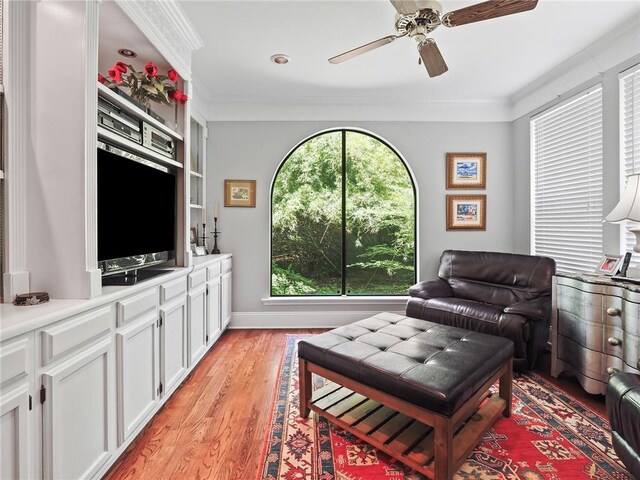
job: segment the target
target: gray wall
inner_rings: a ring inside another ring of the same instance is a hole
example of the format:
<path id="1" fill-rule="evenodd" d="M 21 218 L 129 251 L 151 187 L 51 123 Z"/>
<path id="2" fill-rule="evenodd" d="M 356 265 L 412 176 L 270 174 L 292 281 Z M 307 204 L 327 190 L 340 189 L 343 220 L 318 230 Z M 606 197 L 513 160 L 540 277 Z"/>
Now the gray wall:
<path id="1" fill-rule="evenodd" d="M 514 251 L 514 225 L 521 222 L 514 205 L 514 171 L 511 123 L 395 122 L 224 122 L 208 122 L 209 134 L 207 149 L 207 211 L 211 213 L 213 200 L 219 204 L 220 249 L 234 255 L 233 312 L 259 312 L 274 309 L 263 307 L 261 299 L 269 296 L 270 234 L 270 188 L 276 170 L 289 151 L 305 138 L 324 129 L 347 126 L 365 129 L 388 141 L 405 159 L 417 182 L 419 229 L 419 279 L 434 278 L 440 253 L 447 248 L 477 250 Z M 483 191 L 445 191 L 445 156 L 447 152 L 487 152 L 487 189 Z M 445 197 L 447 193 L 487 193 L 487 231 L 446 232 Z M 257 208 L 223 208 L 223 179 L 255 179 L 257 183 Z"/>

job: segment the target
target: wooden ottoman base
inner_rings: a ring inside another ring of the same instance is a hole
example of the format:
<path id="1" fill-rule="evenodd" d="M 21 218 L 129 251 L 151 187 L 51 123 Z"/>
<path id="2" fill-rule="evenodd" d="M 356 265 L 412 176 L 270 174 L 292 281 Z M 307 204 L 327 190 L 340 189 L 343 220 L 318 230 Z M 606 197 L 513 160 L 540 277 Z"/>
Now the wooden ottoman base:
<path id="1" fill-rule="evenodd" d="M 511 412 L 512 378 L 512 359 L 505 363 L 486 383 L 449 417 L 438 414 L 375 389 L 299 357 L 300 415 L 305 419 L 312 410 L 325 417 L 335 424 L 428 477 L 437 480 L 450 480 L 485 433 L 501 415 L 508 417 Z M 311 378 L 312 372 L 333 382 L 313 392 Z M 499 379 L 499 395 L 488 396 L 489 388 Z"/>

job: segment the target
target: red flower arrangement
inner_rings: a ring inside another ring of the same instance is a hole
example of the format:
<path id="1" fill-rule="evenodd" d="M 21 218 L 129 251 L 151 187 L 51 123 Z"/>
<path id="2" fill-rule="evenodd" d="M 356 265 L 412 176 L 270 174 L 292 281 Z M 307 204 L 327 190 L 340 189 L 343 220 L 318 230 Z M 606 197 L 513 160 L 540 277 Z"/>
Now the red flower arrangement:
<path id="1" fill-rule="evenodd" d="M 98 81 L 110 88 L 121 87 L 128 88 L 130 96 L 135 100 L 146 106 L 151 101 L 170 105 L 172 101 L 179 102 L 183 104 L 188 100 L 188 96 L 184 94 L 181 90 L 177 88 L 178 74 L 175 70 L 170 69 L 166 75 L 159 75 L 157 66 L 155 66 L 153 62 L 149 61 L 144 67 L 144 71 L 138 72 L 130 65 L 118 61 L 108 72 L 108 78 L 98 74 Z"/>

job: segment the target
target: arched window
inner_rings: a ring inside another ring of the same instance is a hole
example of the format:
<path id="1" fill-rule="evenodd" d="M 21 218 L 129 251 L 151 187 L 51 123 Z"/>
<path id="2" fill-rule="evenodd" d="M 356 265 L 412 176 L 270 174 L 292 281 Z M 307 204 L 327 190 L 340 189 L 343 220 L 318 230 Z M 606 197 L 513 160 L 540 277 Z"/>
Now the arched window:
<path id="1" fill-rule="evenodd" d="M 271 198 L 272 215 L 271 228 L 271 295 L 407 295 L 407 289 L 416 281 L 416 192 L 410 173 L 397 152 L 382 140 L 362 131 L 342 129 L 320 133 L 302 142 L 283 161 L 274 179 Z"/>

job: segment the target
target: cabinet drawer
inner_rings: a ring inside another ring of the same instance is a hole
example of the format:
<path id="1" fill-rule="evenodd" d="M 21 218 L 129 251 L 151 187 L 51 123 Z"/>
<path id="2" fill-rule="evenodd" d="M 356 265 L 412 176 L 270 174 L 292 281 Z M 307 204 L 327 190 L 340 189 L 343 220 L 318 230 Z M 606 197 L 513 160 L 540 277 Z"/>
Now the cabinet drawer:
<path id="1" fill-rule="evenodd" d="M 160 303 L 164 304 L 182 295 L 182 296 L 186 295 L 187 285 L 185 278 L 180 278 L 173 281 L 167 283 L 160 286 Z"/>
<path id="2" fill-rule="evenodd" d="M 626 301 L 624 304 L 624 315 L 623 319 L 625 332 L 630 333 L 636 337 L 640 337 L 640 304 L 632 302 Z"/>
<path id="3" fill-rule="evenodd" d="M 206 282 L 207 270 L 203 268 L 202 270 L 196 271 L 188 275 L 189 281 L 189 291 L 205 283 Z"/>
<path id="4" fill-rule="evenodd" d="M 626 364 L 634 369 L 640 370 L 640 338 L 633 335 L 627 333 L 624 337 L 622 348 L 623 352 L 623 357 Z"/>
<path id="5" fill-rule="evenodd" d="M 232 259 L 230 258 L 223 260 L 222 265 L 222 273 L 227 273 L 225 272 L 231 271 L 232 267 Z"/>
<path id="6" fill-rule="evenodd" d="M 29 338 L 22 338 L 18 340 L 10 340 L 4 343 L 0 347 L 0 384 L 5 384 L 25 377 L 29 374 L 31 361 L 31 353 Z"/>
<path id="7" fill-rule="evenodd" d="M 603 347 L 603 352 L 609 355 L 622 359 L 624 354 L 625 344 L 624 333 L 622 329 L 615 326 L 606 325 L 604 326 Z"/>
<path id="8" fill-rule="evenodd" d="M 583 347 L 575 342 L 562 336 L 558 336 L 558 355 L 559 359 L 573 366 L 579 372 L 585 376 L 595 380 L 602 381 L 603 363 L 603 354 L 598 351 L 594 351 Z"/>
<path id="9" fill-rule="evenodd" d="M 623 304 L 623 300 L 619 297 L 611 296 L 603 296 L 603 323 L 621 328 L 622 328 L 623 322 L 623 318 L 626 314 L 625 310 L 626 304 Z"/>
<path id="10" fill-rule="evenodd" d="M 158 304 L 158 293 L 156 288 L 154 288 L 117 302 L 117 323 L 119 327 L 139 317 L 140 316 L 157 308 Z"/>
<path id="11" fill-rule="evenodd" d="M 222 264 L 221 262 L 217 262 L 212 265 L 208 267 L 207 266 L 208 278 L 210 280 L 215 277 L 220 275 L 222 273 L 221 266 L 222 268 Z"/>
<path id="12" fill-rule="evenodd" d="M 574 315 L 564 311 L 558 311 L 558 334 L 569 339 L 583 347 L 588 348 L 592 350 L 601 351 L 603 347 L 603 324 L 588 322 Z"/>
<path id="13" fill-rule="evenodd" d="M 110 307 L 103 307 L 78 316 L 65 321 L 52 327 L 41 330 L 42 352 L 42 364 L 47 365 L 61 356 L 71 352 L 88 342 L 110 331 L 112 327 L 112 315 Z"/>
<path id="14" fill-rule="evenodd" d="M 581 318 L 588 318 L 594 321 L 602 322 L 602 311 L 603 307 L 602 300 L 602 296 L 597 294 L 589 293 L 570 287 L 560 285 L 557 289 L 557 309 L 566 311 Z"/>

